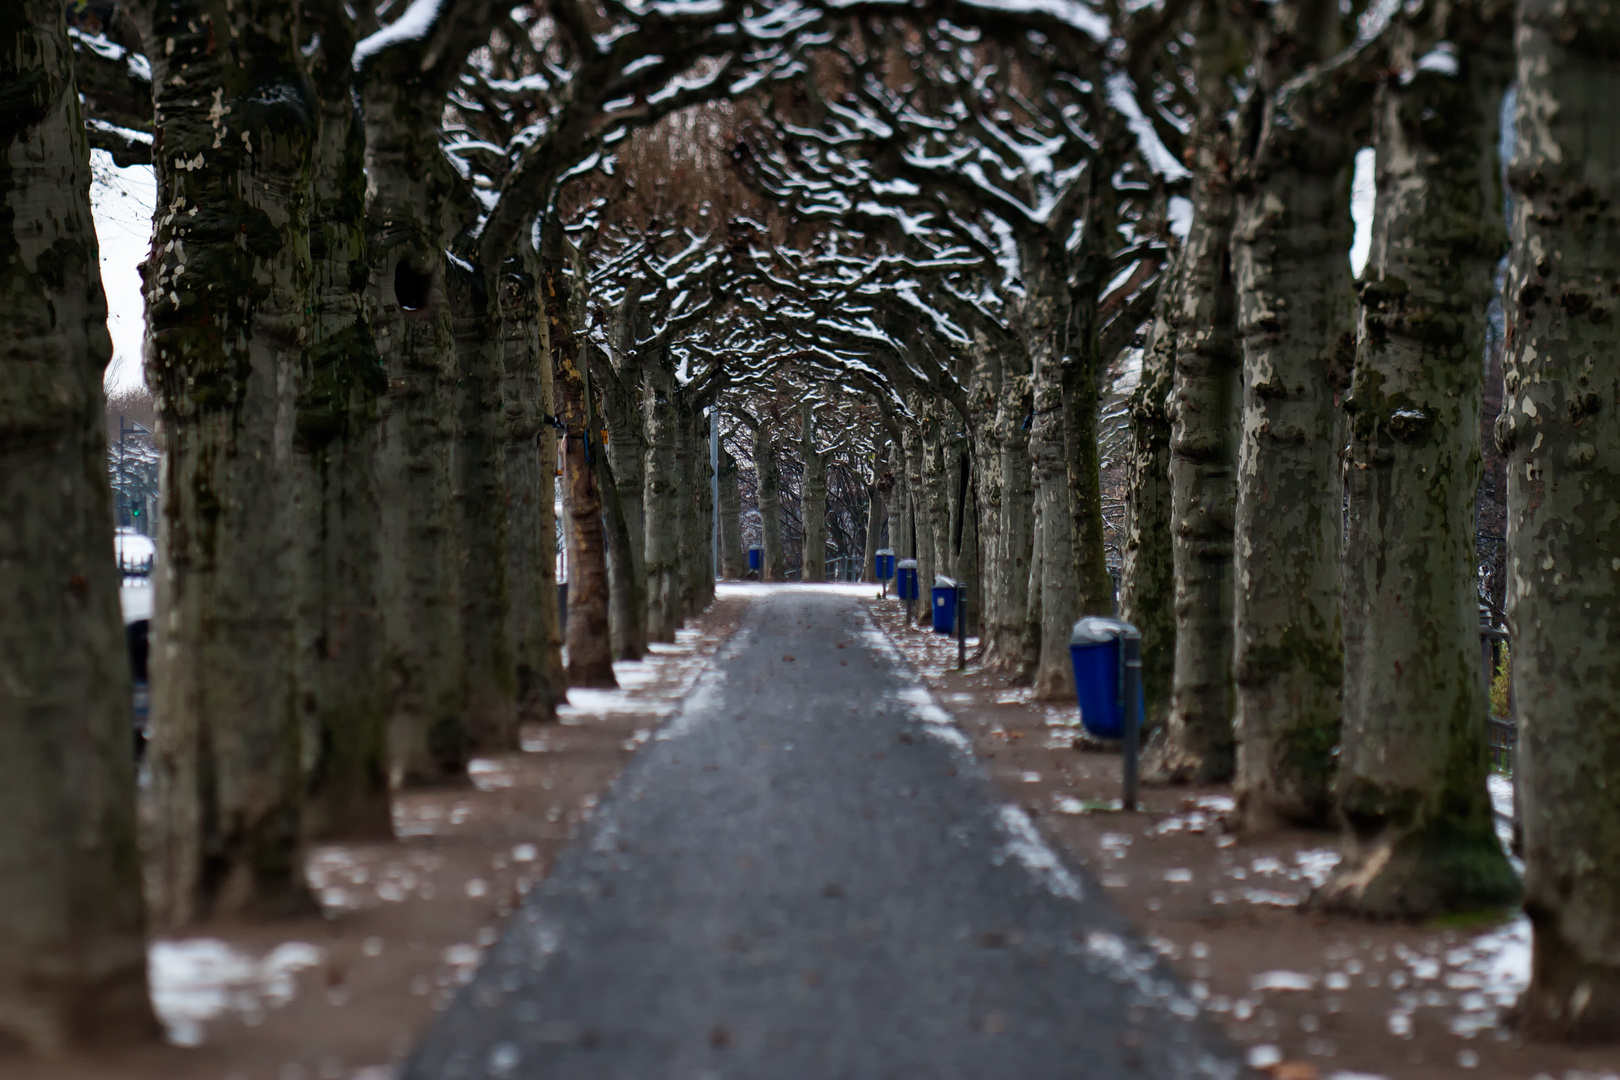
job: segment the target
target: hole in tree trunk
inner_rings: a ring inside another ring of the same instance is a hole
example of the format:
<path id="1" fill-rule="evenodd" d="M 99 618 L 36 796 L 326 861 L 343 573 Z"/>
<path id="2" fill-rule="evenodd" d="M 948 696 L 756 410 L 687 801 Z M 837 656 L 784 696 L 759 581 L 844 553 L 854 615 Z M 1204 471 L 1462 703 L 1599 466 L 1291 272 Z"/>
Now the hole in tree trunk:
<path id="1" fill-rule="evenodd" d="M 402 258 L 396 265 L 394 288 L 396 298 L 402 309 L 409 311 L 420 310 L 428 306 L 432 285 L 432 276 L 418 271 Z"/>

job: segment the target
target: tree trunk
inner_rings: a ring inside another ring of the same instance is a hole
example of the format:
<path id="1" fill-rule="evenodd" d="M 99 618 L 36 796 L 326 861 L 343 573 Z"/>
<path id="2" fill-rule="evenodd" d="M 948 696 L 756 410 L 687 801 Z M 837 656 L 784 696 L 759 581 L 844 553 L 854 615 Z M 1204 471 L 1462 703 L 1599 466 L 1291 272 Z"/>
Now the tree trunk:
<path id="1" fill-rule="evenodd" d="M 1458 5 L 1452 19 L 1470 47 L 1454 57 L 1456 73 L 1415 65 L 1422 48 L 1404 25 L 1395 42 L 1395 69 L 1415 72 L 1410 81 L 1388 79 L 1373 110 L 1378 186 L 1370 258 L 1363 276 L 1356 368 L 1350 401 L 1349 518 L 1345 571 L 1345 709 L 1337 791 L 1353 849 L 1319 897 L 1324 906 L 1381 917 L 1418 918 L 1503 905 L 1515 897 L 1518 885 L 1496 838 L 1487 790 L 1486 702 L 1481 661 L 1473 501 L 1480 473 L 1479 419 L 1487 306 L 1503 244 L 1496 148 L 1500 97 L 1510 74 L 1510 17 L 1483 24 L 1469 5 Z"/>
<path id="2" fill-rule="evenodd" d="M 497 301 L 489 292 L 499 288 L 498 278 L 452 265 L 447 272 L 456 339 L 456 440 L 453 452 L 461 635 L 466 676 L 466 722 L 472 752 L 498 753 L 520 749 L 516 712 L 517 684 L 511 641 L 507 633 L 510 598 L 507 583 L 507 533 L 504 453 L 507 439 Z"/>
<path id="3" fill-rule="evenodd" d="M 551 354 L 556 415 L 566 429 L 564 449 L 564 505 L 568 544 L 567 684 L 576 687 L 615 687 L 609 626 L 609 602 L 601 495 L 592 457 L 604 452 L 599 440 L 591 437 L 586 408 L 586 388 L 571 317 L 567 285 L 557 259 L 547 259 L 541 286 Z"/>
<path id="4" fill-rule="evenodd" d="M 742 544 L 741 523 L 741 499 L 738 480 L 738 467 L 736 459 L 722 447 L 720 452 L 719 483 L 721 546 L 721 577 L 727 580 L 741 580 L 747 572 L 746 557 Z"/>
<path id="5" fill-rule="evenodd" d="M 461 629 L 452 469 L 455 438 L 455 342 L 444 276 L 442 221 L 452 185 L 437 144 L 442 95 L 421 81 L 419 51 L 402 45 L 369 58 L 360 92 L 366 130 L 368 248 L 372 262 L 367 307 L 389 384 L 381 419 L 377 463 L 381 501 L 378 583 L 383 612 L 385 667 L 389 677 L 389 747 L 391 780 L 396 786 L 426 784 L 464 777 L 470 739 L 464 720 L 466 676 Z"/>
<path id="6" fill-rule="evenodd" d="M 0 238 L 0 307 L 9 323 L 0 371 L 0 504 L 13 509 L 0 533 L 0 709 L 0 819 L 7 829 L 0 850 L 0 1041 L 15 1041 L 39 1056 L 53 1056 L 86 1042 L 147 1040 L 157 1035 L 146 986 L 146 948 L 131 750 L 130 680 L 112 541 L 112 510 L 103 427 L 102 375 L 111 353 L 89 197 L 89 155 L 61 3 L 27 0 L 0 13 L 0 84 L 7 88 L 8 109 L 0 120 L 0 204 L 8 208 Z"/>
<path id="7" fill-rule="evenodd" d="M 1174 374 L 1176 330 L 1173 320 L 1180 301 L 1178 260 L 1165 267 L 1154 321 L 1144 349 L 1141 376 L 1129 402 L 1130 448 L 1127 458 L 1126 524 L 1122 553 L 1121 617 L 1141 631 L 1142 682 L 1146 725 L 1152 731 L 1163 726 L 1169 709 L 1175 642 L 1175 620 L 1171 490 L 1169 479 L 1171 426 L 1166 407 Z"/>
<path id="8" fill-rule="evenodd" d="M 826 559 L 827 463 L 825 455 L 818 451 L 815 445 L 813 412 L 807 405 L 803 411 L 802 453 L 804 458 L 804 470 L 802 498 L 803 546 L 801 582 L 820 582 L 826 580 Z"/>
<path id="9" fill-rule="evenodd" d="M 1114 591 L 1106 560 L 1101 482 L 1101 454 L 1098 430 L 1101 365 L 1099 334 L 1099 293 L 1107 278 L 1094 268 L 1109 253 L 1090 253 L 1086 260 L 1093 268 L 1082 273 L 1091 280 L 1091 285 L 1075 298 L 1071 318 L 1076 328 L 1075 340 L 1066 351 L 1068 362 L 1062 365 L 1062 419 L 1066 451 L 1074 569 L 1078 615 L 1113 615 Z M 1067 650 L 1070 628 L 1062 629 L 1063 663 L 1073 671 Z"/>
<path id="10" fill-rule="evenodd" d="M 548 457 L 542 449 L 542 435 L 552 429 L 542 419 L 549 410 L 541 401 L 544 354 L 540 342 L 537 282 L 529 267 L 514 262 L 505 269 L 499 281 L 502 396 L 506 421 L 506 446 L 503 460 L 507 526 L 506 577 L 508 590 L 507 637 L 512 650 L 518 724 L 554 720 L 554 706 L 563 688 L 550 682 L 554 669 L 545 656 L 552 639 L 544 625 L 547 578 L 554 580 L 555 525 L 542 524 L 542 506 L 549 510 L 554 456 Z M 555 584 L 551 584 L 550 601 L 555 604 Z"/>
<path id="11" fill-rule="evenodd" d="M 705 609 L 712 598 L 714 577 L 712 528 L 713 512 L 712 471 L 709 464 L 708 417 L 702 409 L 686 405 L 681 411 L 683 441 L 685 445 L 683 485 L 686 489 L 683 499 L 681 562 L 682 620 L 694 617 Z"/>
<path id="12" fill-rule="evenodd" d="M 1612 116 L 1620 94 L 1620 69 L 1614 62 L 1620 12 L 1591 0 L 1566 5 L 1527 0 L 1519 6 L 1516 138 L 1509 174 L 1514 193 L 1514 240 L 1508 286 L 1508 394 L 1499 428 L 1509 466 L 1509 610 L 1513 634 L 1513 697 L 1520 726 L 1519 783 L 1523 798 L 1526 909 L 1534 928 L 1531 984 L 1518 1007 L 1528 1033 L 1536 1037 L 1600 1040 L 1620 1032 L 1620 806 L 1620 580 L 1613 561 L 1620 552 L 1620 438 L 1616 283 L 1620 280 L 1620 135 Z"/>
<path id="13" fill-rule="evenodd" d="M 555 706 L 566 701 L 567 676 L 562 661 L 563 636 L 557 570 L 563 531 L 558 513 L 559 433 L 554 424 L 543 422 L 556 414 L 551 324 L 545 302 L 544 262 L 536 257 L 537 272 L 534 280 L 535 316 L 539 350 L 536 360 L 538 395 L 536 406 L 543 421 L 538 433 L 538 479 L 536 536 L 538 583 L 537 615 L 538 625 L 537 679 L 552 719 L 555 715 Z"/>
<path id="14" fill-rule="evenodd" d="M 310 233 L 313 309 L 309 343 L 302 356 L 295 441 L 298 469 L 297 682 L 306 760 L 311 762 L 304 807 L 304 833 L 311 839 L 383 839 L 393 835 L 388 777 L 387 712 L 377 574 L 379 504 L 375 457 L 380 401 L 388 389 L 376 343 L 363 312 L 361 291 L 366 266 L 364 140 L 349 93 L 351 40 L 341 19 L 327 19 L 312 27 L 322 40 L 313 58 L 321 116 L 312 169 L 313 200 Z"/>
<path id="15" fill-rule="evenodd" d="M 1260 142 L 1237 205 L 1232 254 L 1243 357 L 1236 509 L 1234 656 L 1237 820 L 1245 832 L 1265 832 L 1284 824 L 1325 828 L 1331 821 L 1333 775 L 1339 736 L 1344 669 L 1340 567 L 1343 503 L 1338 451 L 1341 445 L 1338 400 L 1345 387 L 1354 347 L 1351 282 L 1347 254 L 1354 237 L 1349 204 L 1351 167 L 1356 147 L 1354 117 L 1330 111 L 1339 99 L 1331 70 L 1267 103 Z M 1364 104 L 1365 94 L 1350 94 L 1356 108 Z"/>
<path id="16" fill-rule="evenodd" d="M 225 14 L 198 0 L 162 5 L 142 32 L 146 40 L 167 43 L 152 59 L 159 213 L 146 290 L 148 369 L 157 384 L 165 449 L 160 547 L 165 554 L 155 586 L 151 679 L 153 829 L 148 848 L 156 925 L 175 928 L 206 914 L 283 914 L 311 907 L 300 856 L 303 774 L 293 680 L 292 421 L 297 370 L 310 328 L 308 187 L 317 112 L 302 67 L 291 4 L 272 0 L 241 4 Z"/>
<path id="17" fill-rule="evenodd" d="M 615 657 L 625 660 L 640 660 L 646 653 L 646 576 L 644 558 L 645 526 L 643 503 L 645 437 L 639 398 L 640 372 L 626 363 L 617 371 L 607 362 L 592 362 L 593 386 L 600 387 L 604 427 L 609 433 L 608 453 L 597 478 L 604 496 L 609 566 L 611 639 Z"/>
<path id="18" fill-rule="evenodd" d="M 643 467 L 644 484 L 643 509 L 645 517 L 646 627 L 648 641 L 674 642 L 674 632 L 679 623 L 679 447 L 680 438 L 674 377 L 660 363 L 650 363 L 644 375 L 642 409 L 645 425 L 646 450 Z"/>
<path id="19" fill-rule="evenodd" d="M 1028 442 L 1033 471 L 1034 497 L 1038 504 L 1040 556 L 1038 644 L 1033 679 L 1033 696 L 1038 700 L 1074 700 L 1075 687 L 1068 647 L 1072 625 L 1082 612 L 1076 572 L 1074 518 L 1072 513 L 1062 365 L 1062 331 L 1066 321 L 1066 307 L 1054 297 L 1066 288 L 1043 263 L 1044 257 L 1039 252 L 1024 255 L 1030 278 L 1047 280 L 1044 286 L 1032 284 L 1024 331 L 1033 366 L 1033 413 Z"/>
<path id="20" fill-rule="evenodd" d="M 1176 625 L 1170 712 L 1161 738 L 1149 748 L 1143 775 L 1158 782 L 1214 783 L 1232 776 L 1234 760 L 1232 663 L 1234 464 L 1240 369 L 1232 322 L 1235 302 L 1227 242 L 1233 213 L 1229 180 L 1212 147 L 1206 149 L 1194 183 L 1195 216 L 1183 252 L 1185 286 L 1176 320 L 1178 335 L 1170 413 L 1172 428 L 1170 456 Z"/>
<path id="21" fill-rule="evenodd" d="M 1028 620 L 1035 519 L 1032 465 L 1029 455 L 1029 434 L 1024 422 L 1029 413 L 1029 378 L 1009 372 L 1003 378 L 1002 390 L 996 403 L 997 459 L 985 465 L 999 471 L 999 536 L 996 549 L 1000 567 L 996 572 L 1001 582 L 994 618 L 987 629 L 990 639 L 986 648 L 986 666 L 1008 675 L 1020 672 L 1026 665 L 1026 628 Z"/>
<path id="22" fill-rule="evenodd" d="M 911 513 L 914 535 L 913 557 L 917 562 L 918 601 L 913 607 L 912 614 L 925 624 L 931 617 L 931 586 L 936 569 L 931 490 L 927 472 L 927 457 L 930 441 L 928 428 L 932 423 L 925 405 L 918 403 L 913 410 L 922 419 L 908 431 L 910 437 L 906 445 L 907 486 L 911 497 Z"/>
<path id="23" fill-rule="evenodd" d="M 782 539 L 780 507 L 780 483 L 774 447 L 768 430 L 763 425 L 755 432 L 754 457 L 758 509 L 761 517 L 762 559 L 760 581 L 782 581 L 785 573 Z"/>
<path id="24" fill-rule="evenodd" d="M 881 536 L 886 519 L 887 510 L 881 487 L 881 475 L 884 446 L 880 441 L 874 448 L 871 480 L 867 487 L 866 533 L 862 553 L 863 563 L 860 581 L 864 583 L 877 583 L 876 564 L 876 553 L 882 545 Z"/>

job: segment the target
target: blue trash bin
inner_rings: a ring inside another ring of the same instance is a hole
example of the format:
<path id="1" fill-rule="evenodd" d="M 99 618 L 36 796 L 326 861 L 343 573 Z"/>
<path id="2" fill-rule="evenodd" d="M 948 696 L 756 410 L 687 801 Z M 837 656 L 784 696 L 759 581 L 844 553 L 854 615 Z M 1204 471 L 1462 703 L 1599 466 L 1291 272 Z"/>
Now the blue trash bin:
<path id="1" fill-rule="evenodd" d="M 949 577 L 938 575 L 932 588 L 933 616 L 932 629 L 936 633 L 949 635 L 955 633 L 957 583 Z"/>
<path id="2" fill-rule="evenodd" d="M 762 568 L 762 548 L 758 546 L 751 546 L 748 550 L 748 566 L 751 571 L 759 572 Z"/>
<path id="3" fill-rule="evenodd" d="M 897 564 L 897 597 L 904 601 L 916 601 L 919 597 L 919 592 L 917 563 L 916 559 L 902 559 Z"/>
<path id="4" fill-rule="evenodd" d="M 1083 727 L 1090 733 L 1101 738 L 1117 739 L 1123 736 L 1121 637 L 1139 634 L 1133 625 L 1117 618 L 1093 616 L 1084 618 L 1075 624 L 1071 634 L 1070 651 Z M 1145 716 L 1143 702 L 1138 696 L 1136 724 L 1139 729 Z"/>
<path id="5" fill-rule="evenodd" d="M 888 581 L 894 577 L 895 569 L 895 556 L 892 549 L 882 548 L 877 550 L 874 562 L 874 572 L 877 579 L 881 581 Z"/>

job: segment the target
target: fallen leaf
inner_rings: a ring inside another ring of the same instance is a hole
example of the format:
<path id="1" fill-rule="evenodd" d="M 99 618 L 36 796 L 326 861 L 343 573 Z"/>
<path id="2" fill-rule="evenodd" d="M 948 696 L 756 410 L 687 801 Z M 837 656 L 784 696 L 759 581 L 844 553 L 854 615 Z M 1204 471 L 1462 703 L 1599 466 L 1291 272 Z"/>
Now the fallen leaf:
<path id="1" fill-rule="evenodd" d="M 784 654 L 781 659 L 786 662 L 791 662 L 795 661 L 795 657 L 791 655 Z"/>
<path id="2" fill-rule="evenodd" d="M 1274 1080 L 1318 1080 L 1319 1072 L 1316 1066 L 1308 1062 L 1289 1060 L 1279 1062 L 1265 1070 Z"/>

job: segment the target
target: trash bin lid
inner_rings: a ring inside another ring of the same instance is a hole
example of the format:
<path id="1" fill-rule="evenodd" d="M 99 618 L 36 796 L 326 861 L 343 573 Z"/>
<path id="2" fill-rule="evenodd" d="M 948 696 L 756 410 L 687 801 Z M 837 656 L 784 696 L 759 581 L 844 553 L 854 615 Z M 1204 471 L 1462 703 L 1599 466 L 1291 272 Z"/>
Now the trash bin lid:
<path id="1" fill-rule="evenodd" d="M 907 569 L 916 569 L 918 564 L 916 559 L 901 559 L 898 564 L 898 568 Z"/>
<path id="2" fill-rule="evenodd" d="M 958 587 L 959 583 L 950 577 L 943 575 L 936 575 L 934 583 L 934 588 L 949 588 L 953 589 Z"/>
<path id="3" fill-rule="evenodd" d="M 1140 637 L 1139 631 L 1130 623 L 1114 617 L 1088 616 L 1075 623 L 1073 627 L 1069 645 L 1088 645 L 1105 644 L 1122 637 Z"/>
<path id="4" fill-rule="evenodd" d="M 876 550 L 875 554 L 881 556 L 887 555 L 892 556 L 894 552 L 892 548 L 880 548 Z"/>
<path id="5" fill-rule="evenodd" d="M 750 551 L 759 551 L 763 549 L 758 545 L 752 545 L 747 549 Z"/>

